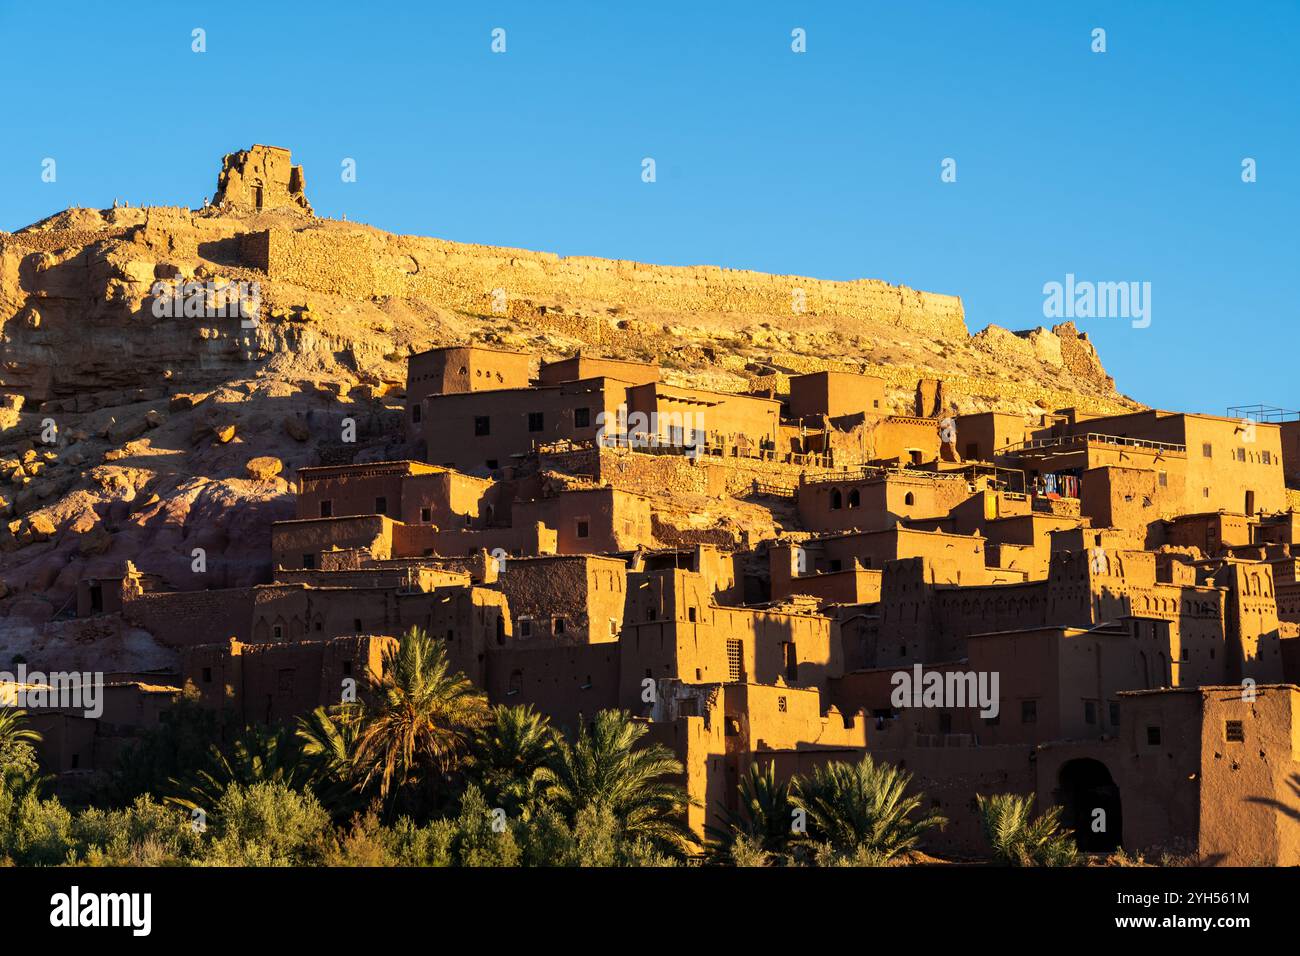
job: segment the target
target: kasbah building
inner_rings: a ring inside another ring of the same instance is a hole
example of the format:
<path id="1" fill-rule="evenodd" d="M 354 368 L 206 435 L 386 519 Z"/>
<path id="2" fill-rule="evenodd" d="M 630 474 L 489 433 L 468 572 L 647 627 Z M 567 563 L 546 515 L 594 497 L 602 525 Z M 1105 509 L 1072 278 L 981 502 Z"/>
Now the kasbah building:
<path id="1" fill-rule="evenodd" d="M 667 385 L 659 366 L 582 352 L 560 361 L 469 342 L 410 356 L 405 393 L 406 460 L 320 465 L 296 473 L 297 515 L 272 527 L 271 580 L 241 588 L 173 592 L 129 563 L 118 577 L 83 582 L 79 617 L 117 616 L 180 647 L 181 671 L 162 687 L 134 683 L 97 723 L 68 715 L 46 730 L 45 756 L 62 772 L 115 750 L 104 735 L 168 704 L 169 685 L 192 685 L 213 708 L 231 703 L 248 722 L 281 721 L 337 700 L 342 681 L 378 672 L 384 647 L 413 625 L 447 641 L 454 663 L 499 703 L 532 705 L 570 732 L 603 708 L 626 708 L 682 760 L 696 836 L 737 801 L 737 785 L 752 763 L 773 764 L 781 777 L 866 754 L 903 767 L 950 823 L 926 847 L 936 854 L 977 855 L 984 849 L 974 795 L 1007 792 L 1034 795 L 1039 809 L 1059 804 L 1085 850 L 1185 854 L 1211 865 L 1300 865 L 1300 517 L 1289 506 L 1287 476 L 1300 476 L 1300 423 L 1146 410 L 1097 418 L 1068 407 L 1032 418 L 993 411 L 945 416 L 940 381 L 920 381 L 911 415 L 890 413 L 882 377 L 833 371 L 773 376 L 771 386 L 743 394 Z M 224 203 L 308 207 L 287 151 L 260 147 L 227 160 L 221 183 Z M 743 502 L 782 514 L 781 533 L 768 539 L 667 527 L 659 518 L 665 498 L 703 494 L 722 509 Z M 898 700 L 896 675 L 936 672 L 950 690 L 996 674 L 994 707 L 967 699 Z M 1099 808 L 1108 822 L 1102 833 L 1090 826 Z"/>

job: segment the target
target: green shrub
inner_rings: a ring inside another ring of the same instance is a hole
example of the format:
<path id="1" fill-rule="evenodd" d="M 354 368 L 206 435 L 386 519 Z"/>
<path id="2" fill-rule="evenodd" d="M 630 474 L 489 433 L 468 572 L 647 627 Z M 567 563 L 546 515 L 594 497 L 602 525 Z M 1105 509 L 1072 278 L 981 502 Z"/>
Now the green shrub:
<path id="1" fill-rule="evenodd" d="M 221 797 L 216 808 L 215 837 L 211 844 L 206 861 L 216 865 L 249 866 L 294 866 L 321 863 L 328 848 L 330 825 L 328 815 L 314 795 L 294 790 L 278 780 L 245 787 L 232 784 Z"/>

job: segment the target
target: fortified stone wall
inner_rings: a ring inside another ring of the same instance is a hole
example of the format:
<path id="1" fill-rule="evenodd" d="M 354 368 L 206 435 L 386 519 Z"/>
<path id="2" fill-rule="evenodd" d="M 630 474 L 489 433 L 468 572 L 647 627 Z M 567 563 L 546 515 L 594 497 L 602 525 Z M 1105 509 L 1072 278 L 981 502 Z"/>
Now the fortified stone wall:
<path id="1" fill-rule="evenodd" d="M 754 315 L 797 316 L 806 323 L 831 325 L 843 332 L 854 332 L 855 323 L 884 323 L 962 340 L 967 336 L 961 299 L 866 279 L 843 282 L 767 274 L 709 266 L 671 267 L 588 257 L 562 257 L 549 253 L 458 243 L 422 237 L 388 236 L 371 229 L 337 229 L 320 225 L 297 230 L 270 230 L 266 269 L 271 278 L 312 290 L 360 298 L 387 296 L 434 301 L 472 312 L 492 312 L 493 290 L 503 289 L 508 300 L 578 300 L 689 315 L 736 314 L 738 323 L 751 322 Z M 797 290 L 803 311 L 792 312 Z"/>
<path id="2" fill-rule="evenodd" d="M 220 643 L 232 637 L 246 637 L 253 605 L 254 588 L 176 592 L 144 592 L 123 602 L 123 617 L 127 622 L 159 636 L 164 642 L 178 638 L 181 646 Z"/>

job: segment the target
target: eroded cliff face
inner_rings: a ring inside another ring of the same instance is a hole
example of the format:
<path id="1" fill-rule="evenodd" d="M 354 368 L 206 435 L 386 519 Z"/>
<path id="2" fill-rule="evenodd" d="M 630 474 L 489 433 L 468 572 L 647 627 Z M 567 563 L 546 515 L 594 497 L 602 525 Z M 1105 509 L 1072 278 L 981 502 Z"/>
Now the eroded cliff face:
<path id="1" fill-rule="evenodd" d="M 325 461 L 403 457 L 399 423 L 406 355 L 432 347 L 477 341 L 558 358 L 582 346 L 614 357 L 658 360 L 670 382 L 727 390 L 783 387 L 787 375 L 822 369 L 863 371 L 886 378 L 895 411 L 911 412 L 918 379 L 942 379 L 946 411 L 1000 410 L 1031 413 L 1073 405 L 1097 412 L 1137 407 L 1116 393 L 1091 344 L 1070 325 L 1015 334 L 993 326 L 969 336 L 959 299 L 866 280 L 844 283 L 713 268 L 670 268 L 398 236 L 352 223 L 315 219 L 298 209 L 259 210 L 228 205 L 197 211 L 175 208 L 72 209 L 0 239 L 0 607 L 0 633 L 37 629 L 68 608 L 78 580 L 117 574 L 127 558 L 178 588 L 229 586 L 266 579 L 270 521 L 292 516 L 292 471 Z M 237 317 L 207 318 L 156 308 L 160 289 L 177 283 L 220 289 L 227 283 L 254 283 L 260 300 L 255 327 Z M 358 422 L 358 442 L 344 446 L 339 439 L 345 416 Z M 249 462 L 271 456 L 283 464 L 278 476 Z M 204 549 L 206 571 L 191 568 L 194 548 Z"/>

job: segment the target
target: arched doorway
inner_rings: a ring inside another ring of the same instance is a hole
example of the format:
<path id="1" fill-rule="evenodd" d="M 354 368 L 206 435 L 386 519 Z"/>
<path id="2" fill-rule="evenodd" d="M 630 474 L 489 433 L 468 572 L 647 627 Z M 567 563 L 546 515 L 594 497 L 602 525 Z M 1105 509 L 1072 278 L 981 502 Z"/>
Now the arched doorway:
<path id="1" fill-rule="evenodd" d="M 1059 775 L 1059 788 L 1056 794 L 1057 802 L 1063 807 L 1062 824 L 1074 832 L 1080 850 L 1086 852 L 1111 852 L 1122 846 L 1122 810 L 1119 790 L 1105 764 L 1089 757 L 1067 761 L 1061 768 Z"/>

